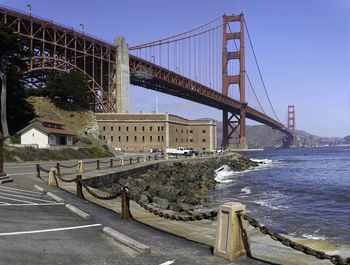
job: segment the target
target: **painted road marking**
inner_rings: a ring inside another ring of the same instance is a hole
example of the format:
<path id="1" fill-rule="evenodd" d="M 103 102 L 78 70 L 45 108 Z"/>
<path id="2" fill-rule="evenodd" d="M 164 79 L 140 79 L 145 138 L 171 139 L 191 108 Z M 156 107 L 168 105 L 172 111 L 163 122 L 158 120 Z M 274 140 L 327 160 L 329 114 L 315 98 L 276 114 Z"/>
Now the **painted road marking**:
<path id="1" fill-rule="evenodd" d="M 16 194 L 20 194 L 30 196 L 40 196 L 38 197 L 42 196 L 42 193 L 28 193 L 21 191 L 11 190 L 4 188 L 0 187 L 0 192 L 6 192 Z"/>
<path id="2" fill-rule="evenodd" d="M 15 197 L 26 199 L 34 200 L 35 201 L 47 202 L 51 202 L 53 201 L 46 200 L 35 198 L 25 196 L 13 194 L 11 194 L 3 192 L 0 191 L 0 195 L 5 195 Z"/>
<path id="3" fill-rule="evenodd" d="M 49 206 L 54 205 L 63 205 L 66 203 L 58 203 L 54 202 L 50 203 L 32 203 L 28 204 L 28 203 L 23 204 L 17 203 L 19 204 L 12 204 L 1 202 L 0 203 L 0 207 L 5 206 L 46 206 L 51 205 Z"/>
<path id="4" fill-rule="evenodd" d="M 70 230 L 87 228 L 94 227 L 103 226 L 100 224 L 91 224 L 93 225 L 76 226 L 72 227 L 68 227 L 51 229 L 40 230 L 26 231 L 14 232 L 4 233 L 0 233 L 0 236 L 17 235 L 28 234 L 32 234 L 49 232 L 53 232 Z"/>
<path id="5" fill-rule="evenodd" d="M 11 198 L 5 197 L 0 196 L 0 198 L 12 201 L 17 201 L 26 203 L 30 204 L 33 202 L 21 200 Z"/>
<path id="6" fill-rule="evenodd" d="M 37 173 L 35 172 L 29 172 L 27 173 L 9 173 L 6 175 L 10 177 L 13 176 L 28 175 L 32 175 Z"/>
<path id="7" fill-rule="evenodd" d="M 174 260 L 163 262 L 165 263 L 159 264 L 162 265 L 169 265 L 174 263 L 175 262 L 175 258 Z"/>
<path id="8" fill-rule="evenodd" d="M 35 191 L 26 190 L 22 189 L 6 187 L 0 187 L 0 206 L 23 206 L 27 205 L 31 206 L 50 205 L 61 205 L 61 203 L 58 203 L 52 200 L 44 199 L 42 199 L 42 193 Z"/>
<path id="9" fill-rule="evenodd" d="M 0 189 L 5 189 L 9 190 L 20 191 L 30 193 L 37 194 L 41 195 L 41 193 L 36 191 L 32 191 L 20 189 L 8 187 L 0 187 Z"/>

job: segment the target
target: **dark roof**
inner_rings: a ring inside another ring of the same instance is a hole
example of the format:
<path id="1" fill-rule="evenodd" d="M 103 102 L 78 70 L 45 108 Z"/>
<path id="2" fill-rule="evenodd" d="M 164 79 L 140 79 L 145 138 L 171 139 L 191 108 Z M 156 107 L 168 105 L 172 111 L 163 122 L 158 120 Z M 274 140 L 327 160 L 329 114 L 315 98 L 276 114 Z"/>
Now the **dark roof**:
<path id="1" fill-rule="evenodd" d="M 63 123 L 58 121 L 45 118 L 39 117 L 37 117 L 30 121 L 30 123 L 32 123 L 36 120 L 43 122 L 46 122 L 59 125 L 64 125 Z"/>
<path id="2" fill-rule="evenodd" d="M 41 125 L 37 124 L 35 124 L 35 125 L 48 132 L 52 133 L 61 134 L 70 135 L 74 135 L 74 134 L 64 129 L 52 128 L 45 127 Z"/>
<path id="3" fill-rule="evenodd" d="M 72 136 L 76 135 L 66 130 L 62 129 L 55 128 L 51 128 L 45 127 L 39 124 L 36 124 L 32 123 L 30 124 L 18 132 L 18 133 L 22 133 L 25 130 L 30 127 L 35 127 L 42 131 L 49 133 L 52 133 L 66 135 L 74 135 Z"/>

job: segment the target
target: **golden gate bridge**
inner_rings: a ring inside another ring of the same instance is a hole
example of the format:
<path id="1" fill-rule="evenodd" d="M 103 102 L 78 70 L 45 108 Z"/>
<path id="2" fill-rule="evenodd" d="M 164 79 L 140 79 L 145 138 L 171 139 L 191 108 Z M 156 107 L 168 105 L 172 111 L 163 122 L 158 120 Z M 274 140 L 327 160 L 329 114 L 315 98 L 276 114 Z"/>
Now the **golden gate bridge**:
<path id="1" fill-rule="evenodd" d="M 131 47 L 128 52 L 130 77 L 131 84 L 179 97 L 222 110 L 223 116 L 223 146 L 227 146 L 232 138 L 239 143 L 242 148 L 246 147 L 246 118 L 259 122 L 281 131 L 288 136 L 288 145 L 294 145 L 295 123 L 294 105 L 288 106 L 288 122 L 286 126 L 280 122 L 273 107 L 267 90 L 243 13 L 236 15 L 223 15 L 201 26 L 173 36 Z M 55 71 L 66 72 L 75 69 L 85 74 L 88 78 L 92 96 L 90 104 L 92 110 L 96 112 L 116 112 L 120 110 L 118 99 L 118 70 L 118 47 L 114 45 L 87 34 L 45 19 L 4 7 L 0 7 L 0 23 L 8 26 L 28 40 L 28 48 L 34 55 L 25 59 L 28 66 L 27 74 L 28 80 L 33 86 L 39 86 Z M 263 90 L 263 96 L 257 96 L 255 85 L 246 68 L 246 58 L 245 36 L 246 34 L 253 58 Z M 263 100 L 267 102 L 266 106 L 262 104 Z M 246 90 L 246 80 L 248 85 Z"/>

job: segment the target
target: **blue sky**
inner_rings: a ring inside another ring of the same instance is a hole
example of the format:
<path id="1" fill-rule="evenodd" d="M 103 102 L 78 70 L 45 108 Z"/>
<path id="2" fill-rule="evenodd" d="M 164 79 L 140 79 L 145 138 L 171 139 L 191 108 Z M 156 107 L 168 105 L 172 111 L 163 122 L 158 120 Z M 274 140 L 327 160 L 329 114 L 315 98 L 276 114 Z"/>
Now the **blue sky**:
<path id="1" fill-rule="evenodd" d="M 144 1 L 138 0 L 118 1 L 106 0 L 102 1 L 82 0 L 69 1 L 65 0 L 13 0 L 9 1 L 0 1 L 0 4 L 23 11 L 28 11 L 27 4 L 31 4 L 33 14 L 78 29 L 82 22 L 85 26 L 85 32 L 111 43 L 119 34 L 125 37 L 130 46 L 156 40 L 188 30 L 203 24 L 223 14 L 237 14 L 243 11 L 251 34 L 258 59 L 272 103 L 281 121 L 285 120 L 288 104 L 294 104 L 296 109 L 296 128 L 321 136 L 345 136 L 350 134 L 350 8 L 348 0 L 248 0 L 213 1 L 205 0 L 179 0 L 175 1 L 165 0 L 152 0 Z M 158 97 L 158 110 L 179 115 L 189 119 L 206 117 L 221 120 L 222 113 L 218 110 L 142 88 L 131 87 L 131 112 L 149 112 L 156 109 L 156 97 Z M 250 75 L 257 76 L 254 65 L 246 65 Z M 256 124 L 249 120 L 247 124 Z"/>

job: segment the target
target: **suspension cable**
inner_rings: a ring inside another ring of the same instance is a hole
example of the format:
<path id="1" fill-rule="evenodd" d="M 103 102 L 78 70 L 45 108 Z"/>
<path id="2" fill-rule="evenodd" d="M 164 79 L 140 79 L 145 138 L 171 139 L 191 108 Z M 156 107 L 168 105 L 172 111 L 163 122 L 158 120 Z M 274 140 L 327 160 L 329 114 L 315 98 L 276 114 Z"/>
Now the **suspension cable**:
<path id="1" fill-rule="evenodd" d="M 253 45 L 251 39 L 248 29 L 245 19 L 244 18 L 244 23 L 247 33 L 251 48 L 252 48 L 253 53 L 256 64 L 258 69 L 259 75 L 261 79 L 264 89 L 270 105 L 273 112 L 277 120 L 278 121 L 280 122 L 277 116 L 273 107 L 266 88 L 265 83 L 263 79 L 262 75 L 258 62 Z"/>
<path id="2" fill-rule="evenodd" d="M 166 41 L 170 39 L 173 39 L 182 35 L 185 35 L 192 32 L 202 28 L 208 25 L 213 23 L 219 19 L 223 17 L 221 16 L 220 16 L 215 19 L 203 25 L 190 30 L 179 34 L 177 34 L 173 36 L 165 38 L 160 40 L 154 41 L 147 43 L 130 47 L 131 50 L 136 49 L 143 48 L 141 47 L 146 46 L 157 43 L 162 43 L 160 42 Z"/>
<path id="3" fill-rule="evenodd" d="M 221 24 L 219 25 L 201 32 L 197 33 L 191 35 L 176 39 L 170 40 L 169 40 L 165 42 L 150 44 L 146 46 L 140 45 L 142 46 L 138 46 L 130 47 L 129 50 L 135 50 L 142 49 L 150 47 L 158 46 L 175 42 L 183 40 L 192 38 L 199 35 L 204 34 L 208 32 L 213 31 L 223 26 L 223 24 Z"/>

